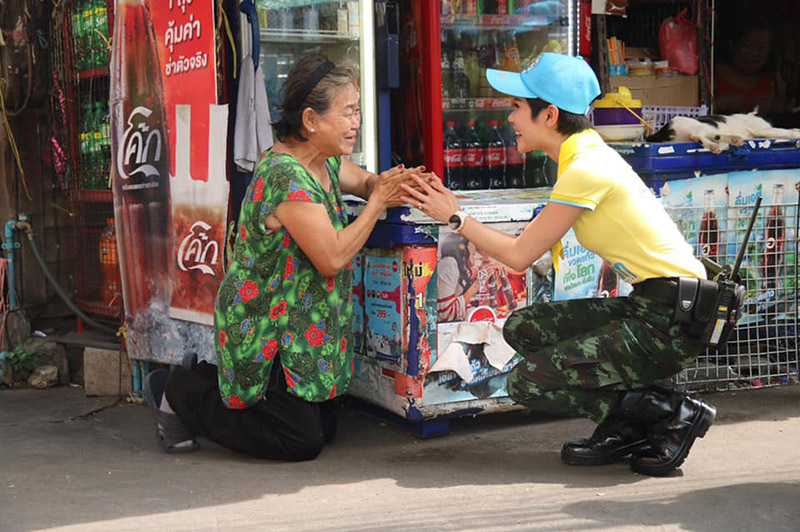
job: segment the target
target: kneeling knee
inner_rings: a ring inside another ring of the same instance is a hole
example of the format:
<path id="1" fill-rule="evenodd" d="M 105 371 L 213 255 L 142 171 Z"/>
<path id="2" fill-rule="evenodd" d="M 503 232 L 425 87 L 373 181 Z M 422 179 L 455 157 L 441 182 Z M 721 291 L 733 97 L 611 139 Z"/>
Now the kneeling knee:
<path id="1" fill-rule="evenodd" d="M 312 434 L 306 435 L 303 439 L 292 446 L 288 453 L 288 459 L 296 462 L 313 460 L 317 458 L 325 446 L 325 437 L 321 434 Z"/>

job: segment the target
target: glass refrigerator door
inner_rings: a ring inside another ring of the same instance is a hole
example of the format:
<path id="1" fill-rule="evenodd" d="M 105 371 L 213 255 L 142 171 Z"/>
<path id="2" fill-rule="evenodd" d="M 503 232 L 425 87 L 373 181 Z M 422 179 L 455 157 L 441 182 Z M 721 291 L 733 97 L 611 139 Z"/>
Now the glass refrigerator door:
<path id="1" fill-rule="evenodd" d="M 296 58 L 306 52 L 315 51 L 323 52 L 335 63 L 348 60 L 359 65 L 361 74 L 360 89 L 362 116 L 360 135 L 350 160 L 374 173 L 377 169 L 377 150 L 374 30 L 373 5 L 372 0 L 256 0 L 260 31 L 260 60 L 263 67 L 271 118 L 274 121 L 280 118 L 280 105 L 283 99 L 283 85 L 290 69 Z"/>
<path id="2" fill-rule="evenodd" d="M 488 68 L 513 71 L 520 71 L 529 65 L 543 52 L 575 54 L 577 38 L 575 4 L 573 0 L 441 0 L 441 37 L 442 102 L 444 135 L 444 177 L 451 187 L 461 189 L 518 188 L 548 185 L 545 169 L 547 158 L 542 152 L 529 153 L 525 158 L 517 152 L 514 133 L 507 121 L 511 108 L 511 98 L 496 92 L 488 84 L 485 73 Z"/>

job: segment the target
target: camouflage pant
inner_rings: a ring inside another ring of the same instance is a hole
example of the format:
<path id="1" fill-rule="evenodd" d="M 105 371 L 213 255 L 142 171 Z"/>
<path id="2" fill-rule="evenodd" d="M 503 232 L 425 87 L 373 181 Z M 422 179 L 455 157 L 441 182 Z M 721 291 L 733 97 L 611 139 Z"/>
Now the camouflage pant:
<path id="1" fill-rule="evenodd" d="M 503 330 L 505 341 L 524 358 L 509 374 L 506 388 L 511 398 L 535 410 L 563 416 L 591 418 L 599 423 L 605 418 L 621 391 L 650 386 L 678 372 L 692 363 L 704 347 L 682 333 L 679 325 L 670 324 L 671 309 L 660 303 L 632 294 L 629 298 L 585 299 L 532 305 L 515 312 L 508 318 Z"/>

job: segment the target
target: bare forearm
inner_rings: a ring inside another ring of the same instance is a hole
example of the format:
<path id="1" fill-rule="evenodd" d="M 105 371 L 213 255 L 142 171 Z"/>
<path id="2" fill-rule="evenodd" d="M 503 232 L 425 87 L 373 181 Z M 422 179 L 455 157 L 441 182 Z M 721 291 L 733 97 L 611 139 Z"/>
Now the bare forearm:
<path id="1" fill-rule="evenodd" d="M 335 250 L 331 257 L 330 266 L 335 274 L 348 265 L 358 252 L 362 249 L 384 210 L 383 206 L 376 198 L 369 201 L 356 220 L 341 231 L 336 233 L 336 245 Z"/>

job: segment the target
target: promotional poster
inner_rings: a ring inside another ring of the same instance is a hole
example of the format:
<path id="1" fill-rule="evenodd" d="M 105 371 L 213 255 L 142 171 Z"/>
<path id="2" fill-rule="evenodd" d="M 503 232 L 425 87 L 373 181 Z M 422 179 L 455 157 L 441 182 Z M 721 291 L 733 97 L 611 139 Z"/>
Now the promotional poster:
<path id="1" fill-rule="evenodd" d="M 472 399 L 505 396 L 505 377 L 517 362 L 514 351 L 507 345 L 502 336 L 502 327 L 511 312 L 528 304 L 528 272 L 514 272 L 482 253 L 462 237 L 446 228 L 440 228 L 438 245 L 437 292 L 437 306 L 438 324 L 436 357 L 425 381 L 425 403 L 432 404 Z M 492 228 L 508 234 L 520 234 L 528 224 L 523 222 L 493 223 Z"/>
<path id="2" fill-rule="evenodd" d="M 731 229 L 727 238 L 728 254 L 733 257 L 741 245 L 756 199 L 761 196 L 762 202 L 754 228 L 748 243 L 741 274 L 747 283 L 748 295 L 746 310 L 751 315 L 765 316 L 781 312 L 783 303 L 792 299 L 795 292 L 795 255 L 797 251 L 794 244 L 797 234 L 796 219 L 800 171 L 794 169 L 751 172 L 735 172 L 728 175 L 729 203 L 729 214 L 728 225 Z M 742 321 L 750 319 L 746 315 Z"/>
<path id="3" fill-rule="evenodd" d="M 562 237 L 563 257 L 559 261 L 559 269 L 555 274 L 555 279 L 553 293 L 553 301 L 559 301 L 588 298 L 613 297 L 627 296 L 632 291 L 632 285 L 621 280 L 612 267 L 599 256 L 580 245 L 572 228 Z"/>
<path id="4" fill-rule="evenodd" d="M 223 271 L 223 253 L 228 191 L 225 174 L 227 106 L 216 106 L 216 82 L 214 8 L 213 0 L 118 0 L 116 4 L 111 66 L 112 183 L 129 351 L 131 357 L 158 359 L 169 356 L 166 337 L 180 338 L 179 325 L 170 323 L 170 317 L 211 325 L 214 299 Z"/>

